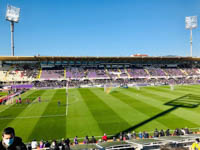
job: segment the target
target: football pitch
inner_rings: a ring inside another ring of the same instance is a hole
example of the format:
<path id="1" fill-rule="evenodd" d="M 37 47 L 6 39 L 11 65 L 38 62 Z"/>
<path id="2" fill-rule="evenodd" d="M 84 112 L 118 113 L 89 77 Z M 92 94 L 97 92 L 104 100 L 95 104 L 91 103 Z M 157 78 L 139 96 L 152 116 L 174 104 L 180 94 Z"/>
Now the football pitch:
<path id="1" fill-rule="evenodd" d="M 200 127 L 200 106 L 200 85 L 190 85 L 186 86 L 175 86 L 173 91 L 169 86 L 147 87 L 141 87 L 140 89 L 132 88 L 114 88 L 110 94 L 106 94 L 103 88 L 83 88 L 69 89 L 66 95 L 66 89 L 31 90 L 28 91 L 21 95 L 23 102 L 22 104 L 0 105 L 0 133 L 6 127 L 10 126 L 15 128 L 16 132 L 16 135 L 22 137 L 24 142 L 32 141 L 33 139 L 40 140 L 49 140 L 65 138 L 72 138 L 76 136 L 80 137 L 91 136 L 102 136 L 104 132 L 108 135 L 116 135 L 123 131 L 152 131 L 156 128 L 161 129 L 172 129 L 185 127 L 192 128 L 196 128 Z M 30 99 L 30 104 L 26 104 L 26 99 Z M 38 102 L 38 97 L 41 97 L 41 102 Z M 60 106 L 58 103 L 60 100 Z"/>

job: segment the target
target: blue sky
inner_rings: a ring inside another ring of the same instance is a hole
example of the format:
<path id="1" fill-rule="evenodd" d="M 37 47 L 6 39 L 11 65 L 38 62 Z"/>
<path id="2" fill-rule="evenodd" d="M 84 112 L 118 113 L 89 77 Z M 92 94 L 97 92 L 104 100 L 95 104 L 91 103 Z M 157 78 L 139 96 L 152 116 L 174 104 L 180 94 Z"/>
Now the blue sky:
<path id="1" fill-rule="evenodd" d="M 7 4 L 13 5 L 21 8 L 21 15 L 19 23 L 15 25 L 15 55 L 20 56 L 31 56 L 39 54 L 42 56 L 129 56 L 136 53 L 145 54 L 152 56 L 160 56 L 171 55 L 188 56 L 190 47 L 189 38 L 190 40 L 190 31 L 185 29 L 185 16 L 191 16 L 195 15 L 200 16 L 200 0 L 0 0 L 0 56 L 4 56 L 11 55 L 10 40 L 10 26 L 9 22 L 5 20 L 5 13 Z M 200 56 L 200 30 L 199 27 L 193 30 L 193 56 Z"/>

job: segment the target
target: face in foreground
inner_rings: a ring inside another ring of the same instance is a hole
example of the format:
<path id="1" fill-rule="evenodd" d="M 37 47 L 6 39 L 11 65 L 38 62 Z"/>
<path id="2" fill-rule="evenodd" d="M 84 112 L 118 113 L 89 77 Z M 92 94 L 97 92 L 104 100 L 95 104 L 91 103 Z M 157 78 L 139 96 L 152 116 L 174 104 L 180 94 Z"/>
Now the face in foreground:
<path id="1" fill-rule="evenodd" d="M 2 137 L 4 143 L 8 146 L 9 146 L 13 143 L 14 139 L 14 136 L 11 134 L 4 134 Z"/>

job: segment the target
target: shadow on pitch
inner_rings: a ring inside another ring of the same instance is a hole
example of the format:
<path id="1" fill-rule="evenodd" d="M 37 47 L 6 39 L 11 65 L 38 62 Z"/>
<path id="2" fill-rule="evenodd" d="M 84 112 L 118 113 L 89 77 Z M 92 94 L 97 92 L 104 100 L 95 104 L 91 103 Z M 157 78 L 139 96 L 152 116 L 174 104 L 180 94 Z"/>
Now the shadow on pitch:
<path id="1" fill-rule="evenodd" d="M 193 108 L 198 107 L 198 106 L 200 103 L 200 95 L 186 94 L 188 95 L 185 95 L 176 99 L 170 101 L 166 103 L 165 104 L 165 105 L 174 106 L 180 107 Z"/>
<path id="2" fill-rule="evenodd" d="M 171 112 L 177 109 L 182 107 L 185 108 L 194 108 L 199 106 L 200 102 L 200 95 L 186 94 L 188 95 L 185 95 L 181 97 L 177 98 L 166 103 L 163 105 L 174 106 L 170 108 L 158 114 L 157 114 L 154 116 L 139 123 L 125 130 L 121 131 L 122 132 L 126 132 L 124 133 L 130 132 L 150 122 Z M 117 133 L 116 135 L 115 133 L 115 136 L 119 136 L 120 134 L 121 133 Z"/>

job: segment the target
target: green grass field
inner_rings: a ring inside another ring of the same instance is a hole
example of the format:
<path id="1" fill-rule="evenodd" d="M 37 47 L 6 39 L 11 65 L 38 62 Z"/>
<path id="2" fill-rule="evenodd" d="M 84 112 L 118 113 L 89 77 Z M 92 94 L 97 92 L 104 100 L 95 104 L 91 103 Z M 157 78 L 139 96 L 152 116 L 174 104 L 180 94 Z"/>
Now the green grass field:
<path id="1" fill-rule="evenodd" d="M 66 105 L 67 100 L 66 91 L 65 89 L 33 90 L 28 91 L 21 96 L 24 102 L 24 104 L 18 105 L 15 104 L 11 105 L 0 105 L 0 133 L 6 127 L 10 126 L 15 128 L 16 132 L 16 135 L 21 136 L 26 143 L 34 139 L 41 140 L 41 139 L 46 140 L 59 139 L 68 137 L 71 138 L 77 135 L 78 137 L 91 136 L 93 135 L 98 136 L 102 136 L 104 132 L 110 135 L 116 134 L 122 131 L 129 131 L 133 130 L 138 131 L 152 131 L 156 128 L 161 129 L 165 129 L 169 128 L 172 129 L 184 127 L 195 128 L 200 126 L 200 106 L 199 108 L 200 100 L 200 86 L 196 85 L 192 86 L 175 86 L 175 90 L 171 91 L 169 86 L 151 87 L 143 87 L 138 90 L 135 88 L 130 88 L 126 89 L 122 88 L 115 88 L 110 94 L 106 94 L 102 88 L 89 88 L 69 89 L 68 105 Z M 31 104 L 25 104 L 27 98 L 31 100 Z M 40 95 L 42 102 L 37 101 Z M 58 106 L 58 100 L 61 101 L 61 106 Z"/>
<path id="2" fill-rule="evenodd" d="M 3 96 L 8 95 L 8 92 L 0 92 L 0 97 Z"/>

